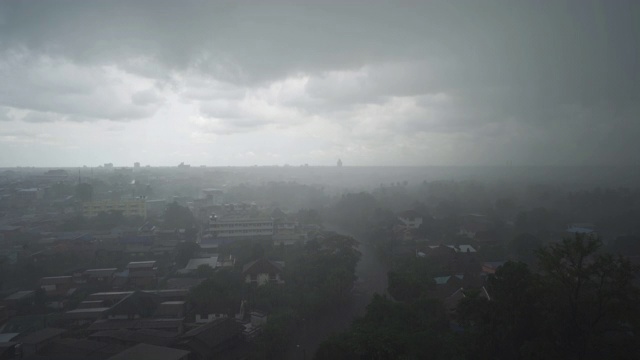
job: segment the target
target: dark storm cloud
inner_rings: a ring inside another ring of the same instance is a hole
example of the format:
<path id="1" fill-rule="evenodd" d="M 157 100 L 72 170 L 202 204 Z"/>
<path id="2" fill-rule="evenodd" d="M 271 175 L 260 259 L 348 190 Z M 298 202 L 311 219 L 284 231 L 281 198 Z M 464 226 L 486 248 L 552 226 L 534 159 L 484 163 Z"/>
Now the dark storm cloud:
<path id="1" fill-rule="evenodd" d="M 61 60 L 81 69 L 116 65 L 120 70 L 153 80 L 158 88 L 175 86 L 175 79 L 188 72 L 202 84 L 184 89 L 183 96 L 197 102 L 202 115 L 227 120 L 224 129 L 259 129 L 278 120 L 261 118 L 233 101 L 242 98 L 248 90 L 290 77 L 307 76 L 306 97 L 293 99 L 290 104 L 301 114 L 351 116 L 354 112 L 379 106 L 397 103 L 400 97 L 415 105 L 394 121 L 370 122 L 395 134 L 410 136 L 414 133 L 460 133 L 478 141 L 479 146 L 490 146 L 492 140 L 504 138 L 509 147 L 497 149 L 478 148 L 479 152 L 536 163 L 562 158 L 562 162 L 633 163 L 633 154 L 640 150 L 634 135 L 639 134 L 640 70 L 640 4 L 636 1 L 504 1 L 357 2 L 127 1 L 92 2 L 40 1 L 4 2 L 0 11 L 0 48 Z M 154 113 L 160 99 L 156 89 L 139 90 L 117 104 L 115 109 L 95 99 L 83 108 L 74 96 L 101 86 L 85 77 L 35 81 L 25 75 L 11 75 L 12 88 L 0 85 L 0 105 L 64 114 L 72 114 L 100 118 L 142 119 Z M 208 81 L 217 85 L 209 89 Z"/>

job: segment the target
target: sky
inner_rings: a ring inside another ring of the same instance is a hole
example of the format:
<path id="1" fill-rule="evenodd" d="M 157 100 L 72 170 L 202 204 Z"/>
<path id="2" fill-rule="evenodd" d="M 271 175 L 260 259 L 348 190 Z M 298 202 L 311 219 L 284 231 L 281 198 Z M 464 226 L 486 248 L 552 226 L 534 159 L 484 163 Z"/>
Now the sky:
<path id="1" fill-rule="evenodd" d="M 0 0 L 0 167 L 25 166 L 97 166 L 101 164 L 170 166 L 182 163 L 213 166 L 292 165 L 334 165 L 339 157 L 346 166 L 505 165 L 640 165 L 640 2 L 632 0 L 521 1 L 517 0 L 447 1 L 162 1 L 24 1 Z"/>

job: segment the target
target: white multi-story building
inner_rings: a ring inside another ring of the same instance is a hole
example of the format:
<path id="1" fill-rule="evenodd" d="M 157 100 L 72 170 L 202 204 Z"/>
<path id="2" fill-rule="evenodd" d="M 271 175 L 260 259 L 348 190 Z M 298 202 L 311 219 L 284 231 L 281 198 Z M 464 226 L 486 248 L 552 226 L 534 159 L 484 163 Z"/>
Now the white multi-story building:
<path id="1" fill-rule="evenodd" d="M 231 239 L 235 238 L 262 237 L 272 237 L 274 233 L 274 224 L 273 220 L 267 219 L 244 218 L 238 219 L 219 219 L 215 216 L 211 216 L 209 224 L 209 233 L 213 235 L 214 238 L 227 238 Z"/>

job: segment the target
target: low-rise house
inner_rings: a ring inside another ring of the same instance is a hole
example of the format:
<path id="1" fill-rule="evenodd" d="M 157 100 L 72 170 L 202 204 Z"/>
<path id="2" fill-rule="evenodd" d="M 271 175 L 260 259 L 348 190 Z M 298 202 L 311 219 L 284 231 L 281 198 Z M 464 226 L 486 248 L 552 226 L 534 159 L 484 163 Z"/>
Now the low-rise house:
<path id="1" fill-rule="evenodd" d="M 590 223 L 572 223 L 567 225 L 565 232 L 565 234 L 573 237 L 578 234 L 582 234 L 588 236 L 595 236 L 597 235 L 594 224 Z"/>
<path id="2" fill-rule="evenodd" d="M 137 330 L 146 329 L 163 331 L 175 333 L 183 333 L 183 319 L 146 319 L 124 320 L 104 320 L 98 320 L 91 324 L 87 329 L 88 331 L 93 333 L 101 331 L 122 329 Z"/>
<path id="3" fill-rule="evenodd" d="M 474 239 L 477 244 L 482 247 L 485 246 L 494 246 L 499 244 L 501 238 L 498 232 L 492 228 L 488 230 L 480 231 L 476 233 Z"/>
<path id="4" fill-rule="evenodd" d="M 217 267 L 222 268 L 232 268 L 235 266 L 236 258 L 231 255 L 227 256 L 229 257 L 224 257 L 222 258 L 218 257 Z"/>
<path id="5" fill-rule="evenodd" d="M 82 359 L 103 360 L 115 355 L 127 349 L 122 346 L 86 339 L 62 338 L 54 340 L 42 348 L 38 352 L 38 359 Z"/>
<path id="6" fill-rule="evenodd" d="M 475 247 L 474 249 L 473 246 L 469 245 L 445 245 L 448 247 L 454 249 L 455 252 L 458 253 L 464 253 L 469 254 L 476 253 Z"/>
<path id="7" fill-rule="evenodd" d="M 187 360 L 189 356 L 189 351 L 141 343 L 130 348 L 118 354 L 107 359 L 109 360 L 182 360 Z"/>
<path id="8" fill-rule="evenodd" d="M 21 334 L 19 333 L 0 333 L 0 343 L 12 342 L 16 338 Z M 1 360 L 1 356 L 0 358 Z"/>
<path id="9" fill-rule="evenodd" d="M 260 333 L 263 328 L 267 322 L 267 314 L 257 311 L 253 311 L 250 315 L 250 321 L 244 324 L 243 337 L 244 335 L 245 340 L 250 340 Z"/>
<path id="10" fill-rule="evenodd" d="M 499 261 L 495 262 L 484 262 L 482 265 L 482 273 L 486 275 L 495 274 L 495 273 L 499 267 L 505 264 L 505 261 Z"/>
<path id="11" fill-rule="evenodd" d="M 135 291 L 130 294 L 109 308 L 105 313 L 105 317 L 112 320 L 121 319 L 125 319 L 130 320 L 151 317 L 155 311 L 160 301 L 159 297 L 153 294 L 140 291 Z"/>
<path id="12" fill-rule="evenodd" d="M 72 276 L 58 276 L 54 277 L 45 277 L 39 280 L 39 286 L 43 289 L 48 297 L 66 297 L 72 295 L 75 291 L 77 286 Z"/>
<path id="13" fill-rule="evenodd" d="M 228 349 L 232 348 L 242 341 L 242 334 L 244 327 L 231 318 L 221 318 L 203 325 L 201 325 L 187 332 L 176 342 L 175 346 L 179 348 L 191 351 L 194 355 L 194 359 L 210 359 Z"/>
<path id="14" fill-rule="evenodd" d="M 1 302 L 6 306 L 7 310 L 15 310 L 20 307 L 32 305 L 35 297 L 35 291 L 31 290 L 21 290 L 23 291 L 18 291 L 11 294 L 5 297 Z"/>
<path id="15" fill-rule="evenodd" d="M 156 318 L 184 319 L 186 312 L 186 301 L 166 301 L 159 304 L 155 312 L 154 318 Z"/>
<path id="16" fill-rule="evenodd" d="M 80 302 L 76 309 L 65 312 L 65 319 L 74 321 L 76 325 L 80 326 L 92 322 L 105 316 L 106 311 L 110 308 L 105 305 L 105 301 L 98 300 L 96 301 L 86 301 Z"/>
<path id="17" fill-rule="evenodd" d="M 266 258 L 261 258 L 259 259 L 244 265 L 242 274 L 246 283 L 254 284 L 259 286 L 269 284 L 267 283 L 284 284 L 284 279 L 282 278 L 284 266 L 284 262 L 267 260 Z"/>
<path id="18" fill-rule="evenodd" d="M 398 219 L 406 228 L 411 229 L 418 229 L 423 222 L 423 216 L 415 210 L 408 210 L 402 212 L 398 215 Z"/>
<path id="19" fill-rule="evenodd" d="M 7 321 L 10 315 L 9 309 L 5 306 L 4 305 L 0 305 L 0 324 L 4 324 L 5 321 Z"/>
<path id="20" fill-rule="evenodd" d="M 182 277 L 180 278 L 168 278 L 166 285 L 166 289 L 191 289 L 197 286 L 205 280 L 204 278 L 188 278 Z"/>
<path id="21" fill-rule="evenodd" d="M 152 261 L 142 261 L 130 262 L 127 266 L 126 268 L 131 272 L 144 271 L 150 271 L 157 270 L 156 265 L 156 261 L 154 260 L 150 260 Z"/>
<path id="22" fill-rule="evenodd" d="M 107 268 L 103 269 L 89 269 L 83 272 L 83 277 L 88 285 L 104 288 L 109 287 L 111 284 L 117 271 L 117 268 Z"/>
<path id="23" fill-rule="evenodd" d="M 489 230 L 488 224 L 481 222 L 467 222 L 462 225 L 459 230 L 458 234 L 465 236 L 471 239 L 474 239 L 478 233 L 483 232 Z"/>
<path id="24" fill-rule="evenodd" d="M 451 314 L 454 314 L 457 307 L 460 301 L 466 297 L 465 291 L 463 287 L 456 290 L 448 296 L 443 300 L 445 307 Z M 487 300 L 491 300 L 489 294 L 484 286 L 480 287 L 482 288 L 475 290 L 479 292 L 478 296 Z"/>
<path id="25" fill-rule="evenodd" d="M 22 337 L 15 341 L 20 345 L 22 353 L 21 356 L 26 357 L 35 354 L 38 350 L 44 347 L 55 340 L 60 339 L 62 335 L 67 331 L 63 329 L 53 328 L 44 328 L 44 329 L 31 333 L 23 337 Z"/>
<path id="26" fill-rule="evenodd" d="M 156 261 L 141 261 L 139 262 L 131 262 L 127 265 L 128 277 L 129 286 L 135 288 L 151 288 L 156 286 L 157 280 L 157 272 Z"/>
<path id="27" fill-rule="evenodd" d="M 104 317 L 109 308 L 105 307 L 96 307 L 92 308 L 79 308 L 65 312 L 65 319 L 72 321 L 75 325 L 80 326 L 90 323 L 96 320 Z"/>
<path id="28" fill-rule="evenodd" d="M 178 337 L 178 333 L 152 329 L 143 329 L 133 330 L 122 328 L 120 329 L 99 331 L 94 333 L 89 336 L 92 339 L 111 344 L 115 344 L 123 346 L 132 346 L 141 343 L 162 346 L 172 346 Z"/>
<path id="29" fill-rule="evenodd" d="M 218 256 L 210 256 L 212 257 L 190 259 L 188 263 L 185 268 L 178 272 L 186 274 L 196 271 L 200 266 L 208 266 L 212 269 L 216 269 L 218 261 Z"/>
<path id="30" fill-rule="evenodd" d="M 480 272 L 481 270 L 476 250 L 470 245 L 431 245 L 416 249 L 416 256 L 424 258 L 428 261 L 440 272 L 448 274 L 457 273 L 467 273 Z"/>
<path id="31" fill-rule="evenodd" d="M 12 359 L 16 359 L 16 345 L 18 345 L 14 342 L 0 342 L 0 359 L 4 360 L 7 359 L 7 360 Z"/>
<path id="32" fill-rule="evenodd" d="M 189 294 L 189 289 L 164 289 L 162 290 L 144 290 L 143 292 L 156 295 L 159 297 L 161 302 L 168 301 L 187 301 Z"/>
<path id="33" fill-rule="evenodd" d="M 132 293 L 132 291 L 120 291 L 116 292 L 102 292 L 90 294 L 85 301 L 101 301 L 104 305 L 109 307 L 113 305 L 126 297 Z"/>

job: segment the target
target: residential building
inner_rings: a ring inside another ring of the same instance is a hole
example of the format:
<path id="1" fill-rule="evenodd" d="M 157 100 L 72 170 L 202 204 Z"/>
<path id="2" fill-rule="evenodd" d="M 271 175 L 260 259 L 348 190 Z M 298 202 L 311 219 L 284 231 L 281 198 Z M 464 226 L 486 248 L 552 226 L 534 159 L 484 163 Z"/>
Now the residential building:
<path id="1" fill-rule="evenodd" d="M 117 270 L 116 268 L 108 268 L 104 269 L 89 269 L 84 272 L 83 275 L 87 284 L 99 287 L 108 287 L 111 283 Z"/>
<path id="2" fill-rule="evenodd" d="M 244 265 L 242 273 L 246 283 L 254 284 L 260 286 L 269 283 L 284 284 L 284 279 L 282 278 L 284 266 L 284 262 L 278 261 L 271 261 L 264 258 L 259 259 Z"/>
<path id="3" fill-rule="evenodd" d="M 180 273 L 190 273 L 195 271 L 201 266 L 208 266 L 212 269 L 216 269 L 218 261 L 218 256 L 210 256 L 212 257 L 190 259 L 188 263 L 184 269 L 179 270 Z"/>
<path id="4" fill-rule="evenodd" d="M 244 327 L 231 318 L 220 318 L 213 321 L 197 327 L 185 333 L 174 346 L 191 351 L 195 355 L 194 359 L 211 359 L 222 352 L 233 347 L 242 341 L 242 332 Z"/>
<path id="5" fill-rule="evenodd" d="M 128 277 L 128 286 L 135 288 L 152 288 L 156 286 L 157 280 L 157 272 L 156 261 L 140 261 L 138 262 L 131 262 L 127 265 Z"/>
<path id="6" fill-rule="evenodd" d="M 166 347 L 140 343 L 107 359 L 109 360 L 130 360 L 134 359 L 139 360 L 187 360 L 189 357 L 189 351 L 182 350 Z"/>
<path id="7" fill-rule="evenodd" d="M 64 297 L 72 295 L 75 290 L 77 286 L 74 281 L 73 276 L 57 276 L 55 277 L 47 277 L 41 278 L 39 282 L 39 286 L 43 289 L 48 297 Z"/>
<path id="8" fill-rule="evenodd" d="M 233 239 L 250 238 L 267 238 L 271 239 L 274 234 L 274 224 L 273 220 L 269 219 L 243 218 L 237 219 L 233 218 L 223 219 L 219 219 L 215 216 L 211 216 L 209 224 L 209 233 L 213 235 L 213 238 Z"/>
<path id="9" fill-rule="evenodd" d="M 421 214 L 414 210 L 408 210 L 401 212 L 398 216 L 398 220 L 400 220 L 406 228 L 413 229 L 418 229 L 423 222 L 423 218 Z"/>
<path id="10" fill-rule="evenodd" d="M 62 334 L 67 331 L 63 329 L 51 328 L 44 328 L 44 329 L 31 333 L 15 341 L 21 345 L 21 357 L 26 357 L 30 356 L 34 354 L 40 349 L 44 347 L 55 340 L 60 339 Z"/>
<path id="11" fill-rule="evenodd" d="M 102 212 L 108 213 L 111 212 L 121 212 L 125 216 L 135 216 L 146 217 L 146 203 L 145 199 L 139 198 L 140 199 L 118 200 L 104 200 L 87 202 L 83 204 L 83 215 L 86 217 L 92 217 L 96 216 Z"/>

